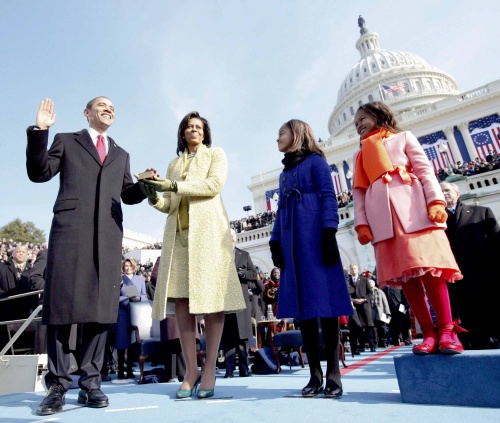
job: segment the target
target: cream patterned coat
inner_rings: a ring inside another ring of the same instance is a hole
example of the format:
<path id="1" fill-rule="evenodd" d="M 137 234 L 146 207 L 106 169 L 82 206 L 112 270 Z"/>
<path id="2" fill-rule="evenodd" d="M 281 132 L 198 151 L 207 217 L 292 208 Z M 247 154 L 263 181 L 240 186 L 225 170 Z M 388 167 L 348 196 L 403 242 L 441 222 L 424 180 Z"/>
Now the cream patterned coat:
<path id="1" fill-rule="evenodd" d="M 191 314 L 205 314 L 223 311 L 234 312 L 246 308 L 235 266 L 229 222 L 220 194 L 227 178 L 227 158 L 222 148 L 211 148 L 201 145 L 191 162 L 185 181 L 182 177 L 184 158 L 187 152 L 170 162 L 167 173 L 167 179 L 177 181 L 177 192 L 166 192 L 153 207 L 168 214 L 165 228 L 162 251 L 153 307 L 153 318 L 162 319 L 166 316 L 167 296 L 180 201 L 183 196 L 189 196 L 189 234 L 188 243 L 189 281 L 189 306 Z"/>

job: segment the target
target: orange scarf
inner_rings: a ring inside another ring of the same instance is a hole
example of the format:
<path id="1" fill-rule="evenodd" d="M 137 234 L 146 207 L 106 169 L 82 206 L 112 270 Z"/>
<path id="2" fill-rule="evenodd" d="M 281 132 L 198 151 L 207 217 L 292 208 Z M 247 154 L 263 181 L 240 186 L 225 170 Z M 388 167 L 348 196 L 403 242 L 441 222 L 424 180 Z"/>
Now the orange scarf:
<path id="1" fill-rule="evenodd" d="M 384 174 L 393 170 L 394 167 L 382 141 L 385 138 L 390 137 L 393 133 L 383 128 L 368 133 L 362 140 L 361 150 L 358 154 L 355 165 L 355 172 L 353 184 L 353 188 L 366 188 Z"/>

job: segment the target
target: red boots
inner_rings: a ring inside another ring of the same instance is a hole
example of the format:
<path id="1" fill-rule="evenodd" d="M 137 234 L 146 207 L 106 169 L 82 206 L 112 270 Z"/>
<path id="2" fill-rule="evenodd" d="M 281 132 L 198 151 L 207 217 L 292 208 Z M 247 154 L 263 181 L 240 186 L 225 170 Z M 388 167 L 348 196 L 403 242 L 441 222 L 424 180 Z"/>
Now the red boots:
<path id="1" fill-rule="evenodd" d="M 466 330 L 455 323 L 448 323 L 450 324 L 439 325 L 439 352 L 442 354 L 458 354 L 463 353 L 464 349 L 461 343 L 458 338 L 457 332 L 466 332 Z"/>
<path id="2" fill-rule="evenodd" d="M 438 325 L 438 332 L 434 326 L 430 328 L 423 329 L 424 339 L 422 343 L 413 347 L 412 352 L 416 355 L 426 355 L 435 353 L 448 354 L 458 354 L 463 353 L 464 349 L 458 338 L 457 332 L 465 332 L 467 331 L 455 323 L 448 323 L 450 324 Z"/>
<path id="3" fill-rule="evenodd" d="M 422 328 L 424 337 L 423 342 L 413 347 L 412 352 L 416 355 L 425 355 L 432 354 L 438 352 L 438 333 L 434 325 L 426 328 Z"/>

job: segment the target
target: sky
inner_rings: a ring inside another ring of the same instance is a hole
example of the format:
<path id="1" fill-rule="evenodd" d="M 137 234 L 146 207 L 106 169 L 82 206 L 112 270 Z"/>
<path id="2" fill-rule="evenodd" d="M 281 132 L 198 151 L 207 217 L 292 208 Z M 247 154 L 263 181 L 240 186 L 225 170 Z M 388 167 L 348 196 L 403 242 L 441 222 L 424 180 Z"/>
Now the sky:
<path id="1" fill-rule="evenodd" d="M 498 3 L 493 1 L 431 0 L 408 1 L 376 0 L 181 0 L 93 0 L 77 1 L 1 0 L 0 5 L 0 94 L 0 119 L 3 135 L 0 139 L 0 191 L 2 195 L 0 228 L 16 218 L 32 222 L 48 236 L 59 182 L 57 177 L 48 183 L 36 184 L 29 181 L 25 167 L 26 126 L 33 125 L 40 101 L 49 97 L 55 102 L 56 122 L 50 131 L 50 143 L 57 132 L 75 132 L 88 126 L 83 111 L 88 100 L 101 95 L 109 97 L 115 105 L 115 121 L 107 133 L 131 155 L 131 170 L 134 174 L 153 166 L 164 177 L 169 162 L 176 157 L 177 131 L 180 120 L 188 112 L 196 110 L 211 123 L 213 146 L 222 146 L 228 158 L 229 176 L 222 195 L 230 220 L 245 217 L 244 205 L 254 206 L 249 186 L 252 176 L 281 167 L 282 155 L 275 144 L 279 127 L 288 119 L 297 118 L 310 123 L 317 138 L 328 139 L 328 119 L 335 105 L 340 84 L 361 56 L 354 46 L 359 36 L 358 15 L 363 15 L 369 31 L 379 33 L 381 49 L 407 51 L 422 57 L 431 65 L 452 75 L 461 91 L 467 91 L 500 78 Z M 144 203 L 133 206 L 124 205 L 124 228 L 162 238 L 166 216 Z"/>

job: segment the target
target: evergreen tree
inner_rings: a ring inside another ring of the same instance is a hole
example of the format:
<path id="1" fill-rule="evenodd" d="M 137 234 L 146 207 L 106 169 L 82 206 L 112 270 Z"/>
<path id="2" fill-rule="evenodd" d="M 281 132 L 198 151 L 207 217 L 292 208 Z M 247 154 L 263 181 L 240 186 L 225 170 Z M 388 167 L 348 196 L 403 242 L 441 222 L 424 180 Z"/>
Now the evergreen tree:
<path id="1" fill-rule="evenodd" d="M 43 244 L 46 239 L 44 232 L 36 227 L 34 223 L 30 221 L 26 222 L 22 222 L 20 219 L 16 219 L 11 222 L 0 228 L 0 238 L 4 238 L 11 239 L 18 242 L 24 243 Z"/>

